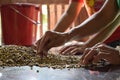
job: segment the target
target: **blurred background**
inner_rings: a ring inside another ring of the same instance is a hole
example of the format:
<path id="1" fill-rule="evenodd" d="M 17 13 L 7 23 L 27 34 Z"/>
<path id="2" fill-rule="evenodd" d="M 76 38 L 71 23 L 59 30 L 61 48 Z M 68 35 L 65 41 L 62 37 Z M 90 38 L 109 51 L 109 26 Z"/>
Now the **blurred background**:
<path id="1" fill-rule="evenodd" d="M 7 35 L 4 35 L 6 39 L 2 39 L 4 38 L 2 34 L 5 29 L 8 29 L 7 27 L 9 26 L 3 27 L 3 26 L 1 22 L 1 17 L 0 20 L 0 44 L 8 44 L 27 45 L 32 44 L 40 38 L 45 32 L 45 31 L 50 30 L 52 30 L 54 27 L 57 21 L 58 21 L 62 14 L 67 8 L 70 0 L 0 0 L 0 5 L 3 6 L 1 5 L 14 4 L 28 4 L 37 5 L 39 7 L 39 11 L 36 18 L 33 17 L 36 15 L 32 15 L 33 18 L 37 20 L 41 24 L 37 25 L 37 30 L 36 28 L 37 32 L 36 30 L 37 33 L 32 34 L 32 31 L 28 31 L 26 30 L 26 32 L 26 33 L 23 33 L 19 34 L 19 36 L 23 37 L 24 35 L 24 38 L 20 38 L 17 40 L 18 36 L 18 35 L 17 36 L 17 38 L 16 38 L 12 40 L 11 39 L 10 33 L 11 35 L 12 33 L 9 31 L 8 30 L 9 34 L 7 32 Z M 84 7 L 81 12 L 80 13 L 80 14 L 76 20 L 76 21 L 73 22 L 71 26 L 70 24 L 70 30 L 73 26 L 74 27 L 82 22 L 87 18 L 88 18 L 88 16 Z M 15 24 L 16 25 L 20 26 L 22 24 L 27 26 L 30 25 L 32 27 L 36 26 L 31 24 L 30 22 L 28 25 L 27 20 L 25 24 L 22 18 L 22 20 L 19 20 L 19 16 L 17 19 L 16 17 L 12 19 L 15 20 L 13 24 L 12 23 L 6 24 L 5 22 L 3 23 L 7 25 L 12 24 L 11 26 L 12 28 Z M 26 9 L 23 9 L 23 12 L 22 10 L 17 7 L 16 9 L 18 8 L 18 11 L 15 12 L 17 12 L 21 15 L 26 18 L 26 17 L 29 18 L 28 16 L 33 13 L 29 12 L 28 13 L 27 11 L 30 11 Z M 7 15 L 4 16 L 7 17 L 9 14 L 9 12 L 6 12 L 6 14 L 3 8 L 2 11 L 3 12 Z M 31 35 L 36 35 L 35 39 L 33 41 L 32 38 L 33 36 Z M 13 35 L 14 35 L 18 34 L 19 33 L 17 32 L 15 33 L 13 33 Z M 22 39 L 23 39 L 26 38 L 28 39 L 22 41 Z M 3 31 L 1 28 L 1 27 L 5 28 Z M 26 15 L 23 14 L 27 12 L 27 17 Z M 12 16 L 13 16 L 17 14 L 13 14 Z M 8 18 L 6 18 L 4 19 L 8 20 Z M 30 38 L 28 38 L 26 37 L 30 36 Z M 21 30 L 23 32 L 25 32 L 25 31 Z M 12 30 L 10 27 L 9 29 Z M 29 34 L 29 35 L 26 34 L 30 33 Z M 12 20 L 11 17 L 10 19 Z M 10 9 L 9 11 L 11 11 Z"/>

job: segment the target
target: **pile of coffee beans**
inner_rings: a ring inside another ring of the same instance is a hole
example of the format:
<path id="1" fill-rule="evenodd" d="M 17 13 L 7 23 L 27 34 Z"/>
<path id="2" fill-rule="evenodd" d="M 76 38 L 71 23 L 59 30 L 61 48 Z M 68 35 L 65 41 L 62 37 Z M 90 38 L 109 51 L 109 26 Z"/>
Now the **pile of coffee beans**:
<path id="1" fill-rule="evenodd" d="M 33 66 L 46 67 L 59 68 L 63 69 L 61 68 L 78 68 L 81 66 L 78 64 L 80 60 L 80 56 L 67 56 L 60 55 L 56 54 L 58 55 L 53 54 L 55 55 L 48 53 L 49 54 L 45 57 L 42 57 L 41 59 L 40 55 L 38 55 L 36 54 L 36 50 L 35 50 L 30 47 L 21 46 L 13 45 L 2 45 L 4 46 L 0 46 L 0 66 L 2 67 L 7 66 L 11 67 L 12 66 Z"/>

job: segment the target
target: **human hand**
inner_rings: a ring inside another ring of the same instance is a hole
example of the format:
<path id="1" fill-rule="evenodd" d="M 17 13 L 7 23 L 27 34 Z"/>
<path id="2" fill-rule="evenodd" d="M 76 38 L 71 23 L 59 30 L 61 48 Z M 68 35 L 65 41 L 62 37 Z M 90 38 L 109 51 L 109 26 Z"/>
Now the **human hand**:
<path id="1" fill-rule="evenodd" d="M 119 51 L 115 49 L 104 44 L 98 44 L 96 45 L 91 48 L 87 48 L 84 52 L 83 56 L 82 56 L 80 64 L 84 65 L 88 65 L 92 63 L 95 64 L 101 60 L 103 59 L 104 60 L 110 63 L 111 64 L 116 65 L 120 64 L 120 58 Z"/>
<path id="2" fill-rule="evenodd" d="M 64 44 L 67 39 L 67 34 L 66 33 L 62 33 L 51 31 L 46 31 L 45 35 L 44 35 L 38 40 L 36 44 L 37 48 L 37 53 L 42 56 L 46 55 L 48 51 L 50 48 L 59 46 L 63 44 Z"/>
<path id="3" fill-rule="evenodd" d="M 66 45 L 62 46 L 60 50 L 59 49 L 59 54 L 66 55 L 77 55 L 82 54 L 85 48 L 84 47 L 84 43 L 82 42 L 68 42 L 70 43 L 66 43 Z"/>

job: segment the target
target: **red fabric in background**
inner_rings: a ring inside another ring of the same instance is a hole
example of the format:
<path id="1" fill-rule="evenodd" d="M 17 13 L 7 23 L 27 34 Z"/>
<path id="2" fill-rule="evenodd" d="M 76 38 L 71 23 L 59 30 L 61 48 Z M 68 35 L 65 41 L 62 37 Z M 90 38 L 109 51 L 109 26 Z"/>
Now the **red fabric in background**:
<path id="1" fill-rule="evenodd" d="M 107 44 L 117 40 L 120 40 L 120 25 L 115 31 L 104 43 L 106 43 Z"/>
<path id="2" fill-rule="evenodd" d="M 83 2 L 83 0 L 71 0 L 74 1 L 79 2 Z"/>
<path id="3" fill-rule="evenodd" d="M 103 5 L 105 1 L 106 0 L 95 0 L 94 6 L 93 6 L 95 10 L 95 11 L 99 11 Z"/>

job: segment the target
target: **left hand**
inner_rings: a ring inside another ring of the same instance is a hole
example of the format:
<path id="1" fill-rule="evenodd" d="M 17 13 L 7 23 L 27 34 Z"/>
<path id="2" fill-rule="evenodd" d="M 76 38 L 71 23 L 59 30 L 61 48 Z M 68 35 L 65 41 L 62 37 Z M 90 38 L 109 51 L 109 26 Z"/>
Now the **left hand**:
<path id="1" fill-rule="evenodd" d="M 84 49 L 84 43 L 82 42 L 68 42 L 70 43 L 66 43 L 66 45 L 62 46 L 59 51 L 59 54 L 66 55 L 79 55 L 83 53 Z"/>

